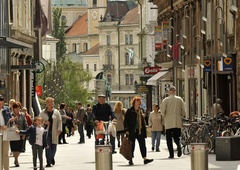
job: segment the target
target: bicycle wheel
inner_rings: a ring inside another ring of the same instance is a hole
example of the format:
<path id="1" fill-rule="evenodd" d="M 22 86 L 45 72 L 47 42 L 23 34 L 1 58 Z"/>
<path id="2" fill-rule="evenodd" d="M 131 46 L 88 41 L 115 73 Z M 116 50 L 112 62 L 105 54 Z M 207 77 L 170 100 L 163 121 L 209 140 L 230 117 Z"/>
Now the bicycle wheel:
<path id="1" fill-rule="evenodd" d="M 230 131 L 226 130 L 222 132 L 222 136 L 232 136 Z"/>
<path id="2" fill-rule="evenodd" d="M 210 153 L 213 149 L 213 142 L 210 136 L 206 136 L 205 138 L 205 142 L 207 145 L 208 153 Z"/>

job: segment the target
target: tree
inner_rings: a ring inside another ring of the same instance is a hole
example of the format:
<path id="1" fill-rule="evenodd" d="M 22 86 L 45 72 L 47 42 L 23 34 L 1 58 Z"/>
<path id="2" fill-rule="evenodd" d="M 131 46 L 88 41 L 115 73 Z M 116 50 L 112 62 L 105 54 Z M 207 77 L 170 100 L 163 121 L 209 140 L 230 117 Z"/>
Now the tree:
<path id="1" fill-rule="evenodd" d="M 67 106 L 75 108 L 76 104 L 76 101 L 80 101 L 83 103 L 88 103 L 88 99 L 90 95 L 86 87 L 85 86 L 86 83 L 92 79 L 92 74 L 84 70 L 82 64 L 72 62 L 70 59 L 66 58 L 66 60 L 60 63 L 55 64 L 55 63 L 50 61 L 45 65 L 45 69 L 43 73 L 38 74 L 37 80 L 39 85 L 42 85 L 43 89 L 43 98 L 49 97 L 53 97 L 55 100 L 55 104 L 59 104 L 63 102 L 67 104 Z"/>
<path id="2" fill-rule="evenodd" d="M 60 40 L 59 41 L 56 45 L 57 47 L 56 46 L 57 63 L 58 63 L 65 60 L 65 55 L 67 50 L 66 48 L 65 35 L 65 31 L 66 21 L 62 19 L 61 18 L 62 13 L 62 9 L 57 8 L 53 8 L 53 27 L 52 36 Z"/>

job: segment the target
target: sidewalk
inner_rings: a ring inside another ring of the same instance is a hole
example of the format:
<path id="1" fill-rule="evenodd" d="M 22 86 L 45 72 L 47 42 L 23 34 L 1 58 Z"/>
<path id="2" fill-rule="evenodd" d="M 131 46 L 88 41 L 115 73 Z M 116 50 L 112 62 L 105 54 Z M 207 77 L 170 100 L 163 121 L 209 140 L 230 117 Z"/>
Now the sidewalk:
<path id="1" fill-rule="evenodd" d="M 164 170 L 191 170 L 191 155 L 183 155 L 182 157 L 178 158 L 176 154 L 174 159 L 168 159 L 168 152 L 165 138 L 166 137 L 162 136 L 160 150 L 160 152 L 155 152 L 151 151 L 151 138 L 146 138 L 147 148 L 147 157 L 155 160 L 153 162 L 144 166 L 139 149 L 138 143 L 136 140 L 135 156 L 133 160 L 135 166 L 129 166 L 128 161 L 123 158 L 119 153 L 118 147 L 116 150 L 118 153 L 113 155 L 113 169 L 116 170 L 130 169 L 135 170 L 136 168 L 139 170 L 157 170 L 159 169 Z M 95 155 L 94 138 L 88 139 L 86 136 L 85 144 L 78 144 L 79 136 L 76 131 L 76 135 L 71 137 L 66 138 L 69 144 L 58 145 L 55 160 L 57 164 L 52 167 L 46 169 L 52 170 L 95 170 Z M 216 158 L 214 154 L 208 154 L 209 170 L 237 170 L 237 168 L 240 163 L 240 161 L 216 161 Z M 20 168 L 16 168 L 13 163 L 14 161 L 13 157 L 10 157 L 10 169 L 17 169 L 26 170 L 33 169 L 32 163 L 31 146 L 27 143 L 27 148 L 26 152 L 21 154 L 19 157 Z M 44 165 L 46 165 L 45 153 L 43 158 L 44 162 Z"/>

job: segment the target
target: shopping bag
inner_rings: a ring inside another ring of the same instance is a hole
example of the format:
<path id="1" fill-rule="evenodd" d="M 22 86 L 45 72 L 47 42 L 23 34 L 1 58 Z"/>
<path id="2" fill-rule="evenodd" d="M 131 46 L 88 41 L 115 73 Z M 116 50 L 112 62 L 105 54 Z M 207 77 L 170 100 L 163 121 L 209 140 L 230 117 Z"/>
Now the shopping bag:
<path id="1" fill-rule="evenodd" d="M 102 121 L 101 121 L 97 123 L 96 130 L 96 132 L 97 136 L 99 134 L 105 134 L 105 129 L 104 125 Z"/>
<path id="2" fill-rule="evenodd" d="M 116 128 L 115 124 L 112 122 L 111 122 L 108 127 L 108 134 L 111 135 L 116 138 L 117 137 Z"/>
<path id="3" fill-rule="evenodd" d="M 3 133 L 3 141 L 15 141 L 20 140 L 20 136 L 17 132 L 16 134 L 16 130 L 18 130 L 18 129 L 15 124 L 15 123 L 11 126 L 10 127 L 10 122 L 8 122 L 7 125 L 7 131 L 6 129 Z"/>
<path id="4" fill-rule="evenodd" d="M 150 127 L 148 126 L 146 127 L 147 133 L 147 137 L 151 137 L 151 131 L 152 131 Z"/>
<path id="5" fill-rule="evenodd" d="M 125 135 L 122 140 L 122 144 L 120 148 L 120 154 L 124 156 L 124 158 L 128 159 L 126 160 L 131 160 L 132 158 L 132 143 L 129 138 L 129 135 Z"/>

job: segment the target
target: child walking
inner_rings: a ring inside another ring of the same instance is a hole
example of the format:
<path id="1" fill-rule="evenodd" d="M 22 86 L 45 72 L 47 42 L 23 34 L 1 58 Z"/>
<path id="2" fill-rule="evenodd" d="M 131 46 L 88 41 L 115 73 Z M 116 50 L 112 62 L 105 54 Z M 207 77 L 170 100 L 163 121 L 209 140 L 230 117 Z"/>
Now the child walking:
<path id="1" fill-rule="evenodd" d="M 29 136 L 29 142 L 32 146 L 33 164 L 34 170 L 37 170 L 37 156 L 38 156 L 40 164 L 40 170 L 44 170 L 43 165 L 43 150 L 46 146 L 47 148 L 46 132 L 44 128 L 42 126 L 42 118 L 38 116 L 34 118 L 33 125 L 31 126 L 26 130 L 17 130 L 17 133 L 24 134 L 28 134 Z"/>

